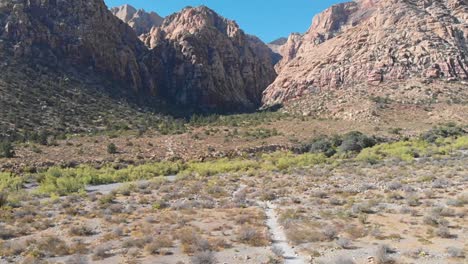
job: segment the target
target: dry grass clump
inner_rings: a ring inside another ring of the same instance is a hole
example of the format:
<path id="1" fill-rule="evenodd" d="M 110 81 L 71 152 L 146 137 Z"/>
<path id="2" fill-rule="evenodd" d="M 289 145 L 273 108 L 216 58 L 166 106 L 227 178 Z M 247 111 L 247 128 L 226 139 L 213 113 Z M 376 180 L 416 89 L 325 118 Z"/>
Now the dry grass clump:
<path id="1" fill-rule="evenodd" d="M 377 264 L 391 264 L 395 263 L 395 260 L 388 255 L 394 251 L 389 247 L 386 245 L 379 245 L 376 250 L 374 256 L 374 263 Z"/>
<path id="2" fill-rule="evenodd" d="M 69 234 L 73 236 L 90 236 L 94 234 L 95 233 L 93 229 L 91 227 L 81 224 L 80 225 L 74 226 L 72 226 L 69 230 Z"/>
<path id="3" fill-rule="evenodd" d="M 290 224 L 286 230 L 285 230 L 287 238 L 293 243 L 297 245 L 302 243 L 313 242 L 318 242 L 323 241 L 324 237 L 322 233 L 321 232 L 316 230 L 314 227 L 301 224 Z"/>
<path id="4" fill-rule="evenodd" d="M 214 264 L 218 263 L 218 261 L 213 252 L 209 251 L 205 251 L 195 254 L 191 259 L 191 264 Z"/>
<path id="5" fill-rule="evenodd" d="M 38 240 L 36 245 L 38 250 L 42 252 L 45 256 L 52 257 L 66 256 L 70 253 L 70 249 L 64 240 L 61 239 L 56 236 L 47 236 Z"/>
<path id="6" fill-rule="evenodd" d="M 366 236 L 368 232 L 367 231 L 365 227 L 361 225 L 351 224 L 347 225 L 346 225 L 344 229 L 345 233 L 347 233 L 352 239 L 356 239 L 361 238 Z"/>
<path id="7" fill-rule="evenodd" d="M 161 254 L 163 249 L 169 248 L 173 247 L 174 241 L 173 243 L 173 239 L 169 236 L 165 235 L 161 235 L 154 238 L 152 242 L 151 242 L 145 246 L 145 251 L 153 255 L 157 255 Z"/>
<path id="8" fill-rule="evenodd" d="M 28 246 L 27 243 L 19 241 L 5 241 L 0 243 L 0 256 L 9 257 L 13 256 L 17 256 L 26 251 Z"/>
<path id="9" fill-rule="evenodd" d="M 200 235 L 199 231 L 192 227 L 185 227 L 179 230 L 178 230 L 176 234 L 176 238 L 180 240 L 183 252 L 188 254 L 192 254 L 196 252 L 211 251 L 212 247 L 209 242 L 209 241 L 205 239 Z"/>
<path id="10" fill-rule="evenodd" d="M 238 231 L 237 237 L 240 242 L 253 246 L 258 247 L 267 245 L 269 241 L 268 237 L 265 231 L 261 230 L 258 228 L 252 226 L 246 225 L 242 226 Z"/>
<path id="11" fill-rule="evenodd" d="M 92 256 L 93 260 L 101 260 L 107 258 L 111 256 L 110 251 L 112 248 L 110 244 L 100 244 L 102 245 L 98 245 L 95 249 Z"/>

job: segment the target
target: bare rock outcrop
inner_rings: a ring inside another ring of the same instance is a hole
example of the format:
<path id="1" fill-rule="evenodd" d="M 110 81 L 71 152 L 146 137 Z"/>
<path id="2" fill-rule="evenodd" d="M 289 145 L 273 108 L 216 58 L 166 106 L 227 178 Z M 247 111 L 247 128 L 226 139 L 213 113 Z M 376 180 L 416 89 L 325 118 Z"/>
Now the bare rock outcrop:
<path id="1" fill-rule="evenodd" d="M 273 81 L 276 76 L 273 66 L 272 54 L 268 47 L 259 40 L 245 34 L 234 21 L 223 18 L 210 9 L 204 6 L 195 8 L 187 8 L 166 18 L 160 27 L 154 27 L 151 32 L 142 38 L 147 46 L 152 49 L 150 54 L 145 61 L 152 73 L 156 73 L 157 93 L 174 104 L 217 111 L 236 111 L 257 108 L 261 102 L 262 92 Z"/>
<path id="2" fill-rule="evenodd" d="M 338 89 L 351 89 L 358 85 L 377 86 L 400 81 L 418 79 L 441 79 L 453 81 L 461 81 L 468 78 L 468 9 L 467 2 L 463 0 L 362 0 L 336 5 L 316 16 L 308 32 L 301 36 L 292 36 L 282 48 L 283 59 L 277 66 L 279 77 L 264 92 L 263 104 L 268 105 L 284 103 L 307 94 L 315 94 Z"/>
<path id="3" fill-rule="evenodd" d="M 138 10 L 132 6 L 127 4 L 122 6 L 111 8 L 110 10 L 114 15 L 134 29 L 137 35 L 145 34 L 149 32 L 153 27 L 157 27 L 161 25 L 164 19 L 155 12 L 147 12 L 141 9 Z"/>

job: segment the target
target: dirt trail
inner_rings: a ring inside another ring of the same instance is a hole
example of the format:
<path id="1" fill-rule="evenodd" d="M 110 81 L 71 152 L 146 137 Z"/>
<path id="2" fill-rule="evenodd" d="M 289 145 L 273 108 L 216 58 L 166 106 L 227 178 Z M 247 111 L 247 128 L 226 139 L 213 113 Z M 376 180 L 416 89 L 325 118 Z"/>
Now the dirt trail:
<path id="1" fill-rule="evenodd" d="M 306 257 L 302 255 L 295 251 L 293 247 L 289 244 L 285 233 L 283 227 L 279 224 L 278 220 L 278 216 L 276 210 L 276 206 L 270 202 L 266 202 L 260 204 L 265 211 L 267 219 L 266 223 L 269 229 L 273 240 L 272 247 L 279 249 L 282 253 L 284 260 L 284 264 L 304 264 L 309 263 Z"/>

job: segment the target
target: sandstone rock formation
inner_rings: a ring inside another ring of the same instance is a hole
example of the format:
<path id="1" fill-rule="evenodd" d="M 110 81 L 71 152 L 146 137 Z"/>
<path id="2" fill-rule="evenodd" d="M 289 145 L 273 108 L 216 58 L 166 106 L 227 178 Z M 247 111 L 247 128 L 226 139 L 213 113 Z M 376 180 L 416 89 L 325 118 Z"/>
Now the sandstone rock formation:
<path id="1" fill-rule="evenodd" d="M 151 28 L 160 26 L 163 22 L 163 18 L 154 12 L 147 12 L 141 9 L 137 10 L 133 6 L 129 5 L 122 5 L 124 6 L 115 7 L 110 9 L 114 15 L 134 29 L 138 36 L 139 35 L 144 34 L 150 32 Z"/>
<path id="2" fill-rule="evenodd" d="M 153 27 L 156 23 L 151 14 L 135 11 L 128 5 L 113 11 L 129 24 L 134 26 L 135 30 L 112 14 L 102 0 L 79 0 L 69 1 L 47 0 L 8 0 L 0 2 L 0 54 L 3 60 L 1 67 L 8 67 L 8 71 L 14 75 L 14 64 L 24 66 L 16 68 L 37 69 L 40 64 L 42 72 L 56 72 L 50 75 L 56 80 L 61 74 L 82 79 L 82 86 L 87 86 L 86 82 L 103 83 L 103 90 L 133 99 L 144 100 L 156 98 L 175 103 L 185 109 L 198 109 L 222 111 L 242 111 L 254 109 L 260 105 L 262 92 L 276 77 L 273 67 L 275 58 L 269 49 L 257 38 L 245 34 L 234 22 L 223 18 L 207 8 L 188 8 L 168 18 L 161 27 Z M 147 48 L 135 32 L 147 30 L 151 25 L 153 33 L 145 35 L 144 39 L 148 46 Z M 138 24 L 142 21 L 153 21 L 148 24 Z M 23 89 L 31 89 L 31 85 L 26 85 Z M 42 80 L 42 82 L 52 82 L 52 80 Z"/>
<path id="3" fill-rule="evenodd" d="M 263 90 L 273 81 L 276 76 L 273 66 L 271 52 L 266 45 L 257 39 L 246 35 L 235 22 L 223 18 L 207 7 L 198 7 L 196 8 L 187 8 L 166 18 L 161 27 L 154 27 L 150 33 L 142 38 L 147 46 L 152 49 L 150 55 L 146 57 L 145 63 L 156 78 L 158 94 L 178 105 L 184 105 L 211 110 L 230 111 L 254 109 L 260 105 Z"/>
<path id="4" fill-rule="evenodd" d="M 13 57 L 31 64 L 40 64 L 70 71 L 77 71 L 90 70 L 106 76 L 111 80 L 120 82 L 136 91 L 151 88 L 152 84 L 147 73 L 146 67 L 140 63 L 138 58 L 146 49 L 132 29 L 111 14 L 102 0 L 75 0 L 71 1 L 43 0 L 10 0 L 1 2 L 0 11 L 0 37 L 2 44 L 2 49 Z"/>
<path id="5" fill-rule="evenodd" d="M 468 78 L 468 9 L 467 2 L 463 0 L 361 0 L 335 5 L 315 17 L 309 31 L 302 36 L 293 34 L 281 48 L 283 59 L 277 66 L 279 77 L 265 90 L 263 101 L 266 106 L 286 102 L 305 95 L 340 89 L 351 89 L 358 85 L 377 86 L 405 80 L 439 78 L 452 81 L 460 81 Z"/>
<path id="6" fill-rule="evenodd" d="M 274 52 L 278 54 L 280 54 L 280 49 L 288 40 L 288 38 L 283 37 L 278 39 L 277 39 L 267 44 L 268 47 Z"/>

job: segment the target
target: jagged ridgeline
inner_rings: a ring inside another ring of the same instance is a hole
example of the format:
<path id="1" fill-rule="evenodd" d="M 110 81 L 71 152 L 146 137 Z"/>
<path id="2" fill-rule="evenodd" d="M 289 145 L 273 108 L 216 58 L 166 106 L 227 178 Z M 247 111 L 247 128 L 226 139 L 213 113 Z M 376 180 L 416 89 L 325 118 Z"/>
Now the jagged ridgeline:
<path id="1" fill-rule="evenodd" d="M 2 59 L 0 81 L 0 122 L 2 130 L 47 128 L 81 130 L 104 126 L 117 120 L 133 120 L 143 112 L 158 113 L 170 108 L 188 112 L 200 111 L 215 112 L 250 111 L 260 106 L 262 91 L 276 78 L 271 51 L 261 41 L 245 34 L 234 22 L 221 17 L 207 7 L 187 8 L 169 17 L 163 22 L 157 21 L 155 14 L 145 15 L 144 11 L 135 11 L 127 22 L 138 23 L 144 18 L 145 23 L 152 20 L 153 24 L 133 27 L 141 32 L 153 28 L 139 39 L 134 29 L 112 14 L 102 0 L 70 1 L 7 0 L 0 3 L 0 50 Z M 129 7 L 121 12 L 135 10 Z"/>

